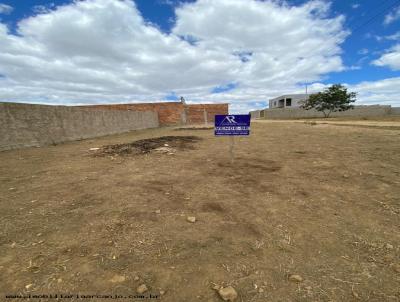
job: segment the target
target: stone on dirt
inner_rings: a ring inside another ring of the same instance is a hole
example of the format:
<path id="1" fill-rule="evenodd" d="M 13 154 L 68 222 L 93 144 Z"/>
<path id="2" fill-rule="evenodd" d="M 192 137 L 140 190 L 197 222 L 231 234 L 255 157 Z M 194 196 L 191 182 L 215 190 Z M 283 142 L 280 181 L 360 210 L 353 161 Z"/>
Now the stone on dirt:
<path id="1" fill-rule="evenodd" d="M 393 245 L 392 245 L 388 243 L 386 244 L 386 248 L 392 250 L 394 248 Z"/>
<path id="2" fill-rule="evenodd" d="M 400 263 L 396 264 L 393 264 L 391 265 L 393 270 L 398 273 L 400 273 Z"/>
<path id="3" fill-rule="evenodd" d="M 361 298 L 360 297 L 359 294 L 352 289 L 352 295 L 357 299 Z"/>
<path id="4" fill-rule="evenodd" d="M 165 153 L 173 153 L 175 150 L 169 147 L 158 147 L 160 148 L 156 148 L 155 147 L 154 152 Z"/>
<path id="5" fill-rule="evenodd" d="M 126 280 L 125 276 L 121 275 L 115 275 L 109 280 L 113 283 L 117 283 L 124 282 Z"/>
<path id="6" fill-rule="evenodd" d="M 229 287 L 220 288 L 218 292 L 221 298 L 225 301 L 234 301 L 237 297 L 238 295 L 236 291 L 232 286 L 227 286 Z"/>
<path id="7" fill-rule="evenodd" d="M 289 281 L 295 282 L 299 282 L 298 283 L 303 281 L 303 278 L 299 275 L 295 274 L 291 274 L 290 276 L 289 274 Z"/>
<path id="8" fill-rule="evenodd" d="M 136 291 L 137 291 L 137 293 L 141 294 L 145 293 L 148 289 L 146 285 L 144 284 L 143 284 L 139 286 Z"/>
<path id="9" fill-rule="evenodd" d="M 196 221 L 196 217 L 192 216 L 188 216 L 187 219 L 187 221 L 191 223 L 195 223 Z"/>
<path id="10" fill-rule="evenodd" d="M 101 148 L 95 147 L 93 148 L 88 149 L 91 151 L 96 151 L 100 149 Z"/>
<path id="11" fill-rule="evenodd" d="M 138 275 L 137 277 L 136 275 L 134 278 L 134 281 L 138 281 L 139 279 Z"/>
<path id="12" fill-rule="evenodd" d="M 160 211 L 159 209 L 155 211 L 156 214 L 160 214 L 161 213 L 161 209 Z"/>

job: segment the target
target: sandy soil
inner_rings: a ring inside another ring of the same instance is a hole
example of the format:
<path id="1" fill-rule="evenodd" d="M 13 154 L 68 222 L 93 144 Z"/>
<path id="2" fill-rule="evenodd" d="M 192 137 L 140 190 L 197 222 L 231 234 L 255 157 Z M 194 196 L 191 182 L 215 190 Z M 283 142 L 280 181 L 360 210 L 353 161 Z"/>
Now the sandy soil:
<path id="1" fill-rule="evenodd" d="M 115 294 L 127 297 L 119 301 L 141 301 L 145 297 L 168 301 L 222 301 L 215 288 L 231 285 L 238 293 L 238 301 L 400 301 L 400 131 L 395 129 L 280 122 L 253 123 L 251 137 L 236 138 L 234 166 L 229 163 L 229 138 L 214 137 L 211 129 L 175 130 L 171 128 L 149 130 L 41 148 L 32 148 L 0 153 L 0 301 L 16 301 L 22 299 L 6 299 L 6 295 L 53 294 L 74 295 L 59 301 L 78 301 L 76 295 Z M 88 149 L 113 144 L 121 144 L 163 136 L 197 136 L 190 148 L 171 147 L 167 152 L 154 152 L 98 155 Z M 143 284 L 149 289 L 138 297 L 137 288 Z M 196 223 L 187 222 L 187 216 L 196 216 Z M 83 301 L 109 301 L 94 297 Z M 39 301 L 56 301 L 44 298 Z"/>

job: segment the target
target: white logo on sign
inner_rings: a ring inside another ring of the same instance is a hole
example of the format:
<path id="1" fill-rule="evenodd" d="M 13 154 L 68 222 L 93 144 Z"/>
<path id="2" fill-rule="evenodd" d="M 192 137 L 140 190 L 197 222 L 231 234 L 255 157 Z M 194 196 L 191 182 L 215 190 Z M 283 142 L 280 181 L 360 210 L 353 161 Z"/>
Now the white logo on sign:
<path id="1" fill-rule="evenodd" d="M 237 122 L 235 120 L 235 116 L 226 116 L 222 122 L 220 123 L 222 124 L 226 121 L 230 124 L 236 124 Z"/>

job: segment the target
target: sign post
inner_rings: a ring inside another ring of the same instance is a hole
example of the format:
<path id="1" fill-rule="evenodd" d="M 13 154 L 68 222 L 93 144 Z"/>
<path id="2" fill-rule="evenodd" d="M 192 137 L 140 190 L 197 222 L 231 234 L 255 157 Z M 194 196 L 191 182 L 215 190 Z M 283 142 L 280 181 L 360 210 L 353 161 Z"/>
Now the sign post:
<path id="1" fill-rule="evenodd" d="M 234 136 L 230 136 L 230 161 L 232 165 L 234 161 Z"/>
<path id="2" fill-rule="evenodd" d="M 250 133 L 250 115 L 215 115 L 215 136 L 230 136 L 230 146 L 229 150 L 231 163 L 235 162 L 234 161 L 234 136 L 248 136 Z"/>

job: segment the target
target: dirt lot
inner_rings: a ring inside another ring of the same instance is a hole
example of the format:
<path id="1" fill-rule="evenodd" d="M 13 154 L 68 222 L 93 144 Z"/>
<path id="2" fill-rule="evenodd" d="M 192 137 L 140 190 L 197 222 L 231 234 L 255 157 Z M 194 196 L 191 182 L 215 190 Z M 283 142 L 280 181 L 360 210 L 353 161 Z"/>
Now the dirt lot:
<path id="1" fill-rule="evenodd" d="M 59 301 L 77 301 L 76 294 L 136 296 L 137 286 L 144 284 L 149 288 L 142 296 L 166 301 L 222 301 L 214 287 L 232 285 L 238 293 L 238 301 L 400 301 L 400 131 L 395 128 L 372 128 L 276 121 L 253 123 L 251 137 L 236 139 L 234 165 L 229 164 L 228 137 L 215 138 L 209 129 L 176 130 L 169 128 L 150 130 L 41 148 L 0 152 L 0 301 L 15 301 L 20 299 L 6 299 L 5 295 L 61 294 L 74 296 Z M 151 149 L 140 149 L 144 143 L 131 144 L 135 141 L 162 136 L 180 136 L 199 137 L 185 140 L 152 141 Z M 88 150 L 112 144 L 130 144 L 122 146 Z M 79 301 L 110 301 L 109 299 L 87 298 Z M 187 216 L 196 216 L 196 223 L 187 222 Z M 142 301 L 139 297 L 119 301 Z M 56 301 L 44 298 L 39 301 Z"/>

